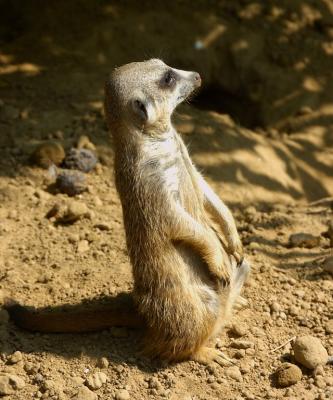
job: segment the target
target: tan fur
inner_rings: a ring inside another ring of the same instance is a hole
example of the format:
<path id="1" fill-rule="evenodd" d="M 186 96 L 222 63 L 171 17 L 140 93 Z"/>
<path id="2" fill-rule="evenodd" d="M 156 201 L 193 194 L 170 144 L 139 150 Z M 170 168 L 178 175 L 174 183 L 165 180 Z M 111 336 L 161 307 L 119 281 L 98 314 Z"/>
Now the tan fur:
<path id="1" fill-rule="evenodd" d="M 234 220 L 229 210 L 213 191 L 196 169 L 181 138 L 172 126 L 171 115 L 176 106 L 193 92 L 192 91 L 202 83 L 198 74 L 170 68 L 160 60 L 153 59 L 145 62 L 127 64 L 113 71 L 106 84 L 105 111 L 108 123 L 115 145 L 115 170 L 116 186 L 121 200 L 128 251 L 133 269 L 134 283 L 133 297 L 140 318 L 133 314 L 131 324 L 131 315 L 111 315 L 110 322 L 138 326 L 143 320 L 148 330 L 145 353 L 172 361 L 190 359 L 205 363 L 222 360 L 222 355 L 218 350 L 207 347 L 207 343 L 227 321 L 236 302 L 249 269 L 247 262 L 243 260 L 243 251 Z M 59 316 L 57 324 L 50 325 L 45 317 L 34 317 L 21 307 L 12 308 L 12 314 L 18 324 L 32 330 L 60 331 L 67 323 L 62 324 Z M 76 331 L 75 319 L 71 318 L 67 331 Z M 89 329 L 94 330 L 98 326 L 89 318 Z M 82 312 L 79 316 L 80 326 L 85 325 Z"/>

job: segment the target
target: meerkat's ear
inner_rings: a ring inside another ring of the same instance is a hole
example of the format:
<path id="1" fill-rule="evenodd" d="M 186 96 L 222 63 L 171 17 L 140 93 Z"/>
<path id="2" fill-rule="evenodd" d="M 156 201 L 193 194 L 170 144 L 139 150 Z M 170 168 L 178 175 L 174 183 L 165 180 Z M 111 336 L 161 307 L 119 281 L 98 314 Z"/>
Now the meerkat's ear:
<path id="1" fill-rule="evenodd" d="M 154 122 L 155 118 L 155 112 L 153 104 L 147 99 L 144 99 L 140 97 L 134 97 L 131 102 L 131 107 L 134 112 L 136 116 L 140 121 L 140 122 L 145 124 Z"/>

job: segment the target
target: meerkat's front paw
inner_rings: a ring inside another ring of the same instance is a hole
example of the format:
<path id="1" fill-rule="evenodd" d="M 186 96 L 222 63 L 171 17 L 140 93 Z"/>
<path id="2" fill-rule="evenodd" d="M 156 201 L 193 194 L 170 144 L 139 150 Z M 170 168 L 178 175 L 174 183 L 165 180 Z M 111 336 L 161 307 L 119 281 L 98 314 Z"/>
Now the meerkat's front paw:
<path id="1" fill-rule="evenodd" d="M 235 258 L 238 264 L 239 264 L 243 261 L 244 257 L 244 252 L 242 243 L 238 235 L 239 234 L 237 234 L 232 237 L 229 238 L 228 243 L 228 254 L 233 255 Z"/>

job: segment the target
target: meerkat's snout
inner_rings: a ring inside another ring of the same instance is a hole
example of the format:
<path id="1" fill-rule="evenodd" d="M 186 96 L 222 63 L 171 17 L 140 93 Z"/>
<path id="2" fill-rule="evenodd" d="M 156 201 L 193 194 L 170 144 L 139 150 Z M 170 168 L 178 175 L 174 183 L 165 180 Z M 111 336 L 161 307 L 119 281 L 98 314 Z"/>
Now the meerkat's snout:
<path id="1" fill-rule="evenodd" d="M 194 83 L 196 87 L 200 87 L 202 82 L 200 74 L 196 72 L 193 72 L 193 77 Z"/>

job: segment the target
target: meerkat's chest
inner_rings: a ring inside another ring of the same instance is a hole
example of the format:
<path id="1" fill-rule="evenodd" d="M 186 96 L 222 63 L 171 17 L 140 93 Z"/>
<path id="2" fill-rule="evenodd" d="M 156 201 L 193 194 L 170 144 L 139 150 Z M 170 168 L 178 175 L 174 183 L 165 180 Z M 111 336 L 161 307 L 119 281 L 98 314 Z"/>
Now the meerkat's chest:
<path id="1" fill-rule="evenodd" d="M 175 136 L 170 136 L 169 138 L 159 141 L 150 142 L 144 147 L 144 151 L 146 160 L 146 165 L 149 166 L 149 170 L 148 174 L 151 181 L 155 181 L 157 185 L 156 190 L 160 189 L 167 195 L 171 195 L 173 196 L 184 205 L 188 203 L 192 205 L 197 201 L 197 188 L 193 179 L 193 175 L 189 169 L 191 166 L 185 159 L 179 143 Z"/>

